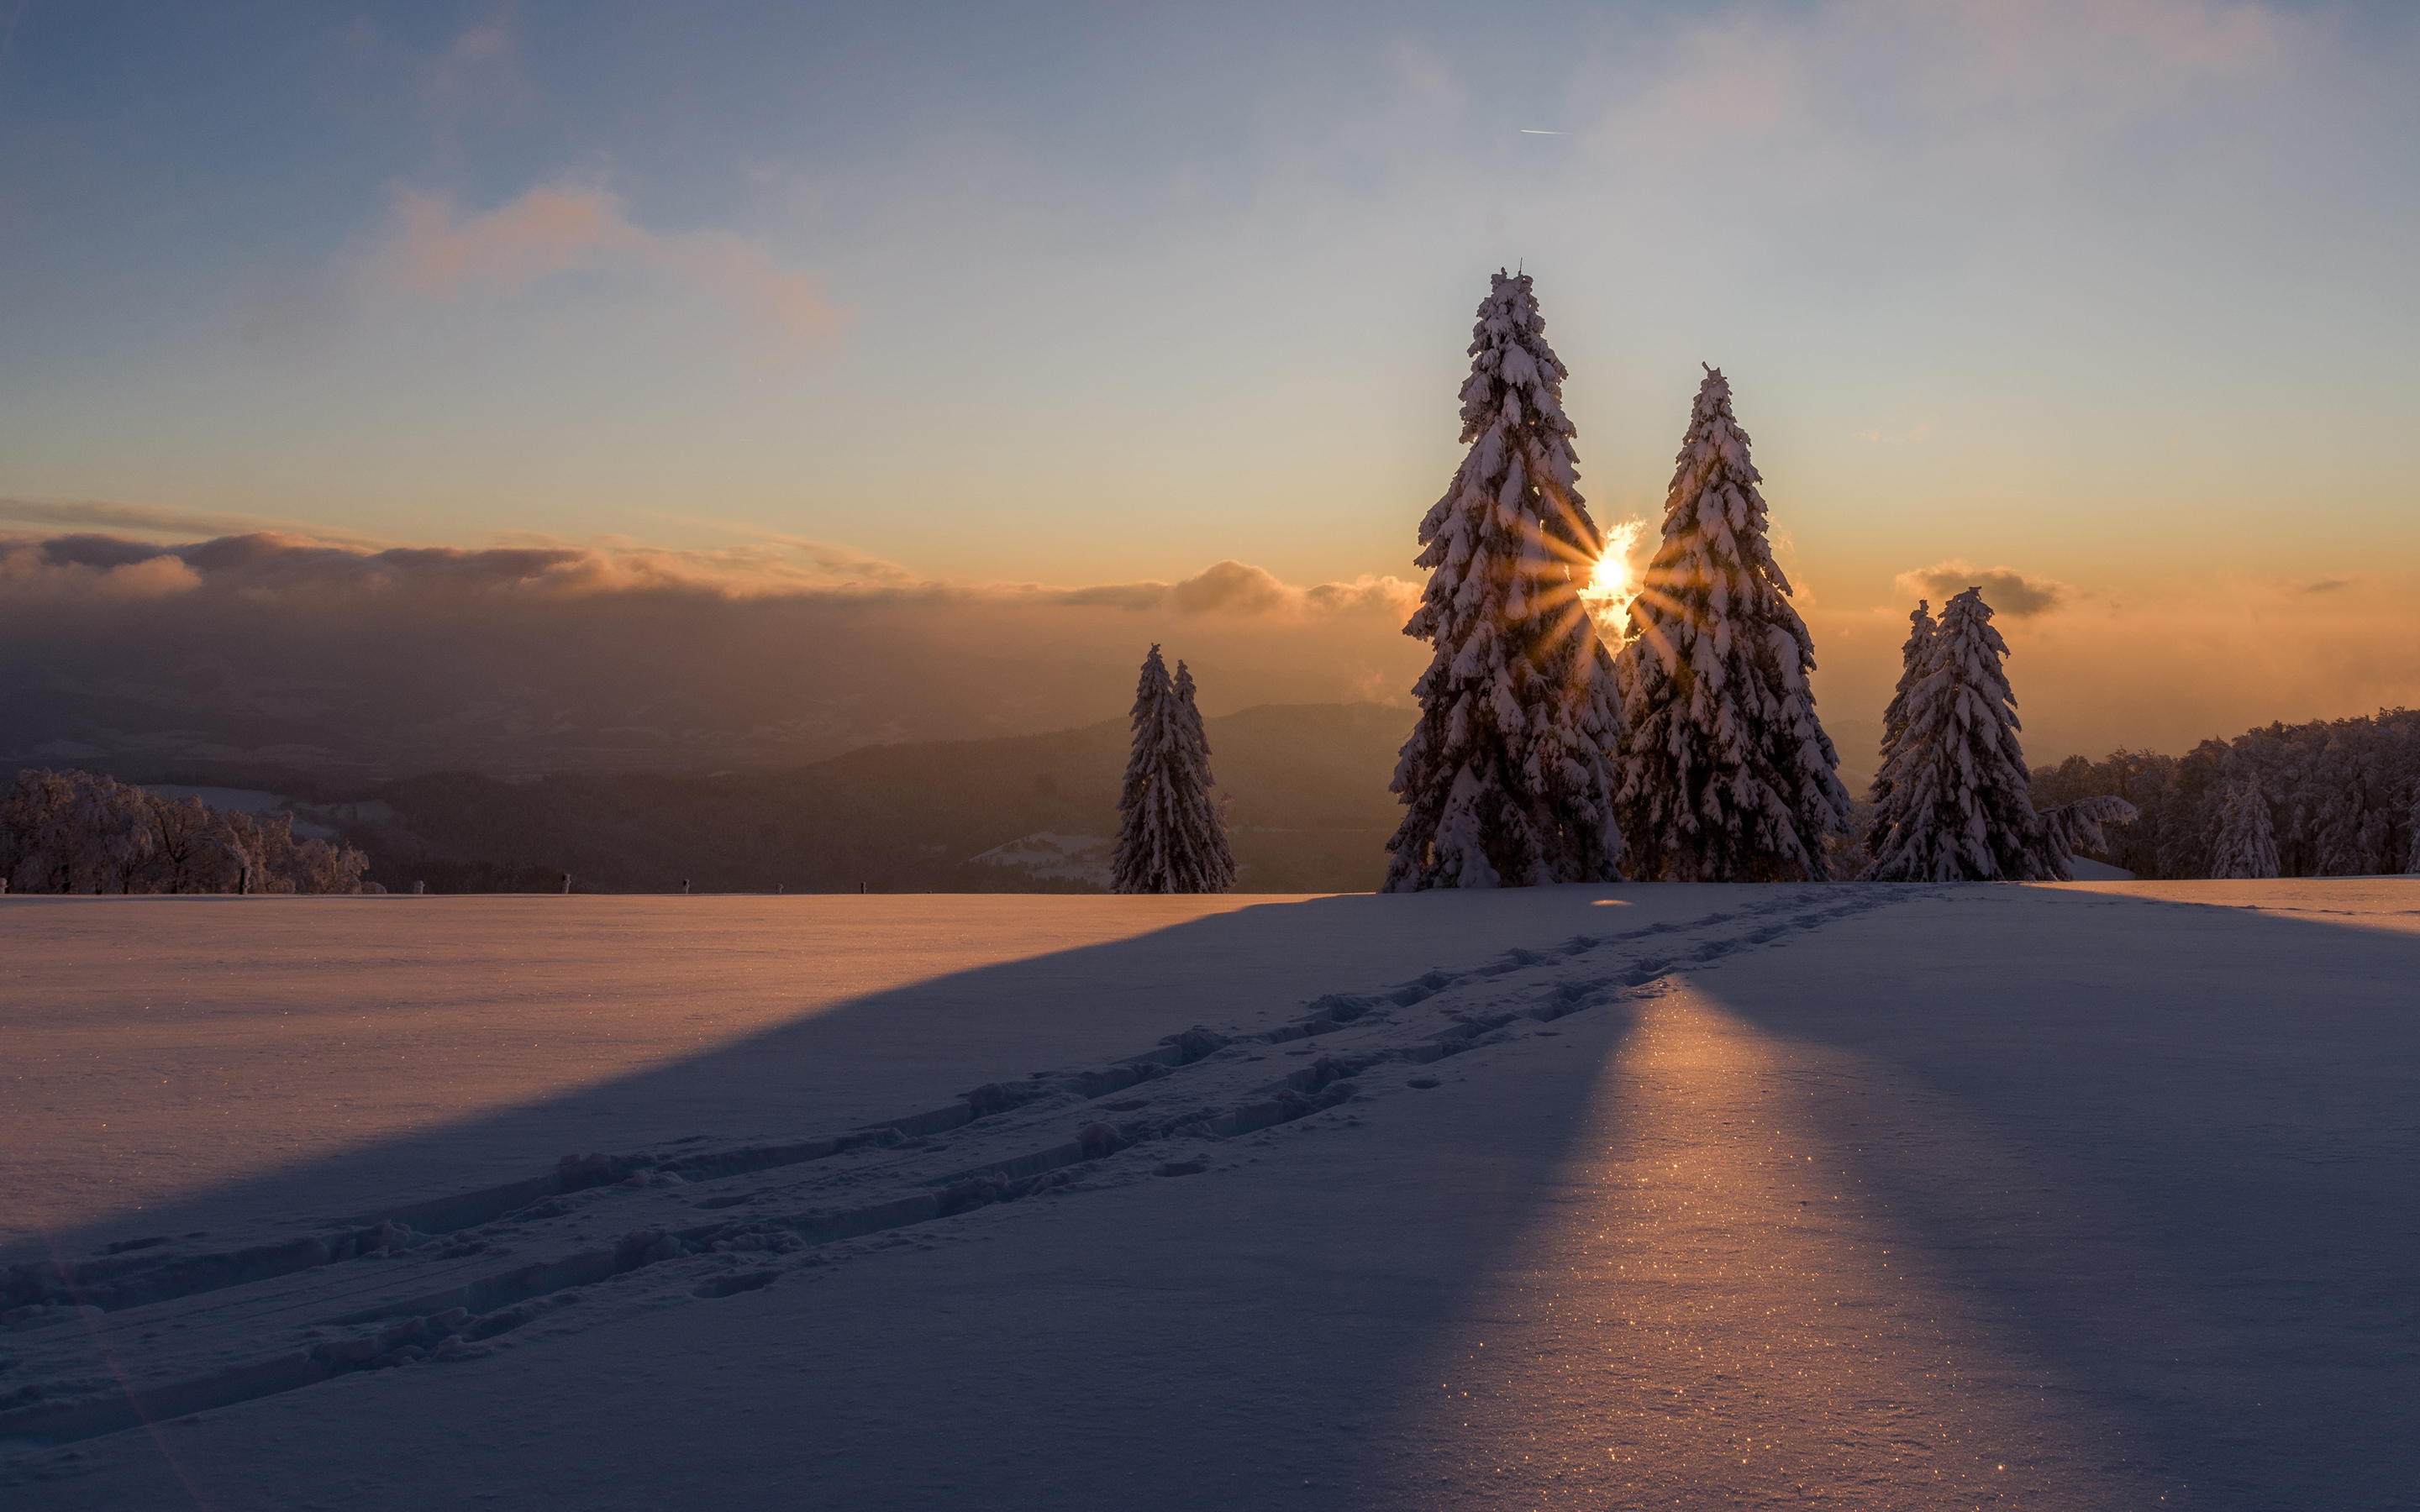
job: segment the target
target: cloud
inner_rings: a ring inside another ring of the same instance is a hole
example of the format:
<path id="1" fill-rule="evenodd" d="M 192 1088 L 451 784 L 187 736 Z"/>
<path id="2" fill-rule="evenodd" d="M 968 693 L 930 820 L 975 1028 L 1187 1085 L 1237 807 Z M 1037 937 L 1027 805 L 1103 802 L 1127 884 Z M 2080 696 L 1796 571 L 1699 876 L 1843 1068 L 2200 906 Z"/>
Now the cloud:
<path id="1" fill-rule="evenodd" d="M 2276 585 L 2288 594 L 2310 595 L 2338 593 L 2354 586 L 2363 580 L 2359 575 L 2327 577 L 2310 580 L 2283 580 Z"/>
<path id="2" fill-rule="evenodd" d="M 709 769 L 807 762 L 866 743 L 1046 732 L 1122 717 L 1131 697 L 1135 664 L 1154 640 L 1193 665 L 1213 713 L 1258 703 L 1404 698 L 1427 650 L 1399 634 L 1409 586 L 1385 577 L 1303 586 L 1245 563 L 1223 562 L 1185 579 L 1063 586 L 931 579 L 839 545 L 790 537 L 704 549 L 529 537 L 478 548 L 344 545 L 282 531 L 257 531 L 166 544 L 103 532 L 0 537 L 0 754 L 27 756 L 73 740 L 106 764 L 152 770 L 244 763 L 365 771 Z"/>
<path id="3" fill-rule="evenodd" d="M 147 505 L 131 505 L 103 501 L 38 501 L 0 498 L 0 520 L 25 524 L 95 528 L 191 537 L 197 535 L 226 535 L 282 531 L 347 546 L 374 546 L 385 543 L 250 516 L 192 511 Z"/>
<path id="4" fill-rule="evenodd" d="M 634 224 L 623 198 L 600 184 L 563 180 L 532 187 L 506 203 L 486 210 L 465 210 L 447 193 L 398 187 L 389 224 L 360 260 L 361 276 L 372 291 L 443 301 L 476 296 L 509 298 L 548 278 L 578 270 L 634 270 L 650 273 L 768 326 L 789 351 L 802 350 L 830 339 L 844 324 L 844 312 L 825 300 L 816 275 L 780 265 L 762 242 L 721 228 L 662 234 Z"/>
<path id="5" fill-rule="evenodd" d="M 201 577 L 186 563 L 147 545 L 108 536 L 66 536 L 35 543 L 0 540 L 0 587 L 16 602 L 76 600 L 107 602 L 186 593 L 201 585 Z"/>
<path id="6" fill-rule="evenodd" d="M 1297 620 L 1373 613 L 1399 618 L 1417 597 L 1417 586 L 1388 576 L 1297 587 L 1257 566 L 1228 560 L 1174 583 L 1149 580 L 1072 587 L 928 578 L 845 546 L 777 533 L 721 549 L 679 548 L 622 542 L 582 545 L 535 535 L 487 548 L 369 546 L 271 528 L 165 546 L 112 534 L 0 538 L 0 560 L 14 583 L 71 592 L 90 575 L 147 566 L 149 581 L 240 598 L 255 605 L 403 602 L 429 608 L 474 599 L 541 603 L 623 594 L 741 602 L 783 600 L 840 605 L 950 604 L 1056 609 L 1104 609 L 1241 620 Z"/>
<path id="7" fill-rule="evenodd" d="M 1999 613 L 2015 618 L 2032 617 L 2056 609 L 2074 595 L 2073 588 L 2052 579 L 2029 577 L 2004 565 L 1980 570 L 1962 559 L 1953 559 L 1932 565 L 1898 574 L 1893 582 L 1902 595 L 1944 599 L 1969 587 L 1979 587 L 1987 603 Z"/>
<path id="8" fill-rule="evenodd" d="M 1702 172 L 1706 160 L 1749 146 L 1771 157 L 1791 182 L 1811 189 L 1901 172 L 1907 163 L 1955 151 L 1967 164 L 2032 175 L 2046 170 L 2114 126 L 2158 116 L 2192 91 L 2230 88 L 2288 60 L 2308 27 L 2269 7 L 2186 0 L 1852 0 L 1724 17 L 1676 34 L 1644 89 L 1605 89 L 1610 104 L 1589 131 L 1590 149 L 1656 177 L 1683 178 Z"/>
<path id="9" fill-rule="evenodd" d="M 1389 577 L 1366 576 L 1348 582 L 1331 582 L 1305 588 L 1287 584 L 1265 569 L 1231 560 L 1218 563 L 1191 578 L 1171 584 L 1150 581 L 1042 592 L 1053 602 L 1073 606 L 1118 607 L 1133 609 L 1169 609 L 1180 614 L 1287 617 L 1370 610 L 1406 615 L 1419 594 L 1418 585 Z"/>

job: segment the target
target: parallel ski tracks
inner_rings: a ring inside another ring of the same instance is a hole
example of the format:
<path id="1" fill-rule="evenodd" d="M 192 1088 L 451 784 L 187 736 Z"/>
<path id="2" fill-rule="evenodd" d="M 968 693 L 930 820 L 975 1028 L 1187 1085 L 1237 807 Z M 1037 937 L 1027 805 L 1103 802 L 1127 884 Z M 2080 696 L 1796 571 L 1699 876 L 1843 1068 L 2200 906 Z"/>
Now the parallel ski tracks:
<path id="1" fill-rule="evenodd" d="M 757 1289 L 873 1237 L 1054 1190 L 1069 1194 L 1160 1175 L 1194 1174 L 1216 1143 L 1385 1095 L 1420 1078 L 1418 1069 L 1616 1000 L 1666 976 L 1935 890 L 1922 887 L 1806 887 L 1688 920 L 1574 937 L 1551 948 L 1511 950 L 1468 971 L 1435 971 L 1379 992 L 1325 995 L 1280 1027 L 1249 1034 L 1193 1026 L 1141 1053 L 1093 1067 L 986 1084 L 948 1103 L 849 1130 L 774 1144 L 716 1146 L 693 1137 L 650 1150 L 576 1156 L 525 1180 L 398 1208 L 245 1250 L 184 1254 L 142 1241 L 80 1262 L 23 1264 L 0 1273 L 0 1329 L 22 1335 L 29 1381 L 0 1381 L 0 1445 L 58 1445 L 302 1387 L 357 1371 L 480 1357 L 489 1341 L 558 1309 L 652 1280 L 707 1300 Z M 208 1350 L 204 1361 L 144 1348 L 169 1330 Z M 99 1341 L 110 1369 L 93 1373 L 86 1327 Z M 582 1238 L 599 1226 L 622 1230 L 610 1242 Z"/>

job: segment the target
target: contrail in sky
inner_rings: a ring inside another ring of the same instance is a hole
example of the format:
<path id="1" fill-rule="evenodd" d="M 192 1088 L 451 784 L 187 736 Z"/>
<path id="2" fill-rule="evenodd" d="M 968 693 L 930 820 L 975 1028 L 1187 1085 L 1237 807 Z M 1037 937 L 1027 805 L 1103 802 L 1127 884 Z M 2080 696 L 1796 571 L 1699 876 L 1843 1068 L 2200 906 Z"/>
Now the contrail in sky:
<path id="1" fill-rule="evenodd" d="M 1567 133 L 1558 131 L 1544 131 L 1530 129 L 1520 129 L 1522 134 L 1559 135 Z"/>

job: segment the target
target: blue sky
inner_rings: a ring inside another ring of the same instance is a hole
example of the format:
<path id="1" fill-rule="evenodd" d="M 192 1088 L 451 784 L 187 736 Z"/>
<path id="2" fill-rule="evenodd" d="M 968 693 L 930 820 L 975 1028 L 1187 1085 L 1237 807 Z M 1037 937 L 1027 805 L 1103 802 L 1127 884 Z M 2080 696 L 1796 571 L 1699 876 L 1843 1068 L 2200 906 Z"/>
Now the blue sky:
<path id="1" fill-rule="evenodd" d="M 0 485 L 17 528 L 152 520 L 155 536 L 262 519 L 362 540 L 473 545 L 528 536 L 709 549 L 796 539 L 838 545 L 934 578 L 1065 583 L 1180 578 L 1233 557 L 1301 583 L 1409 571 L 1413 525 L 1450 474 L 1469 315 L 1497 264 L 1527 261 L 1571 377 L 1584 486 L 1604 520 L 1655 514 L 1701 360 L 1730 373 L 1809 614 L 1895 647 L 1906 574 L 1947 558 L 2063 585 L 2066 609 L 2036 618 L 2047 669 L 2111 634 L 2244 635 L 2245 617 L 2332 618 L 2346 643 L 2411 632 L 2420 478 L 2405 449 L 2420 381 L 2412 246 L 2420 243 L 2420 22 L 2410 8 L 2136 0 L 1705 6 L 1031 7 L 99 5 L 23 0 L 0 59 Z M 2388 668 L 2331 687 L 2358 703 L 2400 674 Z"/>

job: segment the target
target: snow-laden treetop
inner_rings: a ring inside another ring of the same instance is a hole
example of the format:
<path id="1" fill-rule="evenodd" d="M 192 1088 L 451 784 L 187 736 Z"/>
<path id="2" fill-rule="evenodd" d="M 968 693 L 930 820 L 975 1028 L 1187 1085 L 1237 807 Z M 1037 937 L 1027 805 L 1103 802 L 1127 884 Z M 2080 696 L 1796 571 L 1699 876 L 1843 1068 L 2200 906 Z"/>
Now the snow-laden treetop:
<path id="1" fill-rule="evenodd" d="M 1555 565 L 1578 566 L 1583 579 L 1602 543 L 1576 490 L 1576 464 L 1571 440 L 1577 432 L 1561 407 L 1561 383 L 1569 374 L 1547 343 L 1530 276 L 1497 271 L 1474 326 L 1471 371 L 1461 391 L 1464 443 L 1470 446 L 1455 483 L 1423 520 L 1419 539 L 1426 547 L 1445 535 L 1447 548 L 1432 565 L 1465 565 L 1481 545 L 1467 533 L 1487 524 L 1523 537 L 1521 555 L 1533 560 L 1532 575 Z M 1517 617 L 1527 610 L 1526 584 L 1516 584 L 1506 610 Z M 1526 531 L 1522 516 L 1534 507 L 1538 532 Z M 1428 636 L 1418 616 L 1408 633 Z"/>
<path id="2" fill-rule="evenodd" d="M 1667 495 L 1672 501 L 1663 526 L 1663 544 L 1649 570 L 1639 629 L 1654 640 L 1664 619 L 1683 618 L 1708 625 L 1718 636 L 1730 619 L 1761 622 L 1785 628 L 1810 657 L 1812 641 L 1788 598 L 1793 589 L 1769 550 L 1767 505 L 1761 493 L 1761 476 L 1750 458 L 1748 439 L 1735 420 L 1730 385 L 1722 371 L 1708 366 Z M 1694 614 L 1657 616 L 1652 611 L 1668 606 L 1699 611 Z M 1669 644 L 1658 648 L 1668 663 L 1674 653 Z"/>

